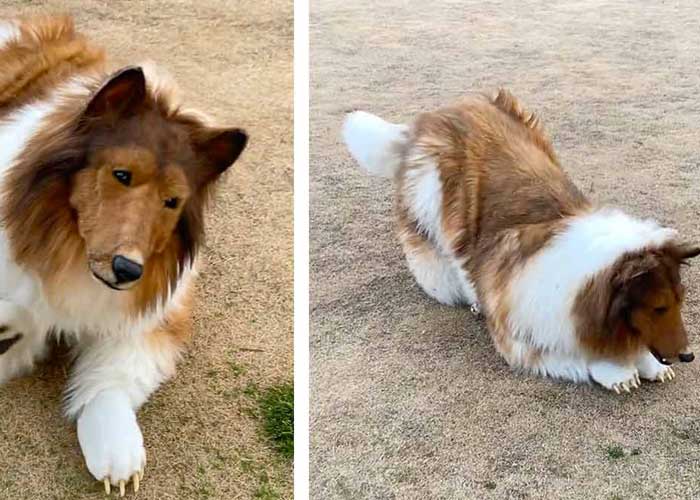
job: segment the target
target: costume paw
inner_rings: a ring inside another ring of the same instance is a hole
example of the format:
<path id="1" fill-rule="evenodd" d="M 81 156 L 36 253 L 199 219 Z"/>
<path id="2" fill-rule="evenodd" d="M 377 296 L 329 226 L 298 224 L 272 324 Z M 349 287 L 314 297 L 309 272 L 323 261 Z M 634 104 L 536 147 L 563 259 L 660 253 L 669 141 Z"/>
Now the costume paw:
<path id="1" fill-rule="evenodd" d="M 589 367 L 590 375 L 595 381 L 606 388 L 619 394 L 623 392 L 631 392 L 632 389 L 637 389 L 640 385 L 640 378 L 639 373 L 636 367 L 618 364 L 606 361 L 599 361 L 592 363 Z"/>
<path id="2" fill-rule="evenodd" d="M 641 378 L 652 381 L 666 382 L 675 378 L 675 374 L 671 367 L 660 362 L 651 353 L 647 351 L 637 360 L 636 365 Z"/>
<path id="3" fill-rule="evenodd" d="M 121 498 L 125 495 L 127 484 L 132 481 L 134 492 L 138 491 L 143 476 L 146 458 L 142 435 L 130 402 L 126 394 L 118 390 L 107 390 L 100 393 L 84 406 L 78 421 L 78 437 L 88 470 L 98 480 L 104 483 L 105 491 L 109 495 L 112 486 L 118 486 Z"/>

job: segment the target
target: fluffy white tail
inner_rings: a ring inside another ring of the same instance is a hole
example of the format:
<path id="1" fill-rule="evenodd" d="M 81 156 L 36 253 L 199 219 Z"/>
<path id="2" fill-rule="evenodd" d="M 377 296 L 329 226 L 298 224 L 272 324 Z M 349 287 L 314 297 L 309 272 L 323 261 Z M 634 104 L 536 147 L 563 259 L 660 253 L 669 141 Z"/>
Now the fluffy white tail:
<path id="1" fill-rule="evenodd" d="M 359 111 L 348 114 L 343 125 L 343 137 L 349 151 L 362 168 L 371 174 L 386 177 L 393 177 L 400 166 L 400 147 L 407 139 L 408 126 L 390 123 L 370 113 Z"/>

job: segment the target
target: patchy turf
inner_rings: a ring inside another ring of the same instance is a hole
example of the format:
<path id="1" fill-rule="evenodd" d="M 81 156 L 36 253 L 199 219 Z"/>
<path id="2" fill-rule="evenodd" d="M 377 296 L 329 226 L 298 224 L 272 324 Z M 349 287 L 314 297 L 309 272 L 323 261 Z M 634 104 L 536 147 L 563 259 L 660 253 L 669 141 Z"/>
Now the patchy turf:
<path id="1" fill-rule="evenodd" d="M 700 71 L 700 12 L 692 2 L 559 1 L 447 1 L 434 2 L 313 0 L 311 20 L 311 489 L 313 498 L 438 499 L 585 499 L 700 498 L 700 362 L 680 366 L 673 383 L 646 383 L 634 394 L 621 396 L 597 388 L 515 375 L 495 352 L 483 322 L 475 320 L 468 310 L 441 306 L 420 292 L 407 268 L 393 230 L 391 185 L 387 180 L 367 177 L 358 169 L 340 142 L 340 127 L 346 111 L 363 108 L 398 122 L 448 103 L 469 90 L 487 91 L 504 84 L 541 116 L 565 168 L 580 187 L 598 201 L 615 204 L 639 216 L 652 216 L 679 229 L 687 239 L 700 242 Z M 700 327 L 700 261 L 683 271 L 689 288 L 685 318 L 696 352 Z M 607 446 L 620 445 L 625 457 L 610 458 Z"/>
<path id="2" fill-rule="evenodd" d="M 607 456 L 612 460 L 616 460 L 625 457 L 625 452 L 622 446 L 618 444 L 614 444 L 616 445 L 611 445 L 606 448 Z"/>
<path id="3" fill-rule="evenodd" d="M 260 431 L 264 423 L 257 410 L 259 401 L 251 387 L 273 387 L 292 378 L 292 0 L 239 1 L 205 0 L 195 2 L 175 0 L 89 2 L 74 0 L 46 2 L 0 1 L 0 17 L 36 11 L 68 11 L 75 15 L 78 26 L 106 46 L 116 63 L 125 64 L 151 59 L 166 67 L 181 85 L 188 103 L 212 114 L 220 123 L 246 127 L 251 137 L 248 149 L 227 177 L 208 218 L 208 239 L 195 316 L 196 329 L 193 343 L 179 367 L 178 375 L 156 393 L 139 414 L 148 455 L 146 474 L 137 498 L 158 500 L 292 498 L 292 465 L 281 458 Z M 41 367 L 35 374 L 0 387 L 0 499 L 50 500 L 105 498 L 100 485 L 92 479 L 84 465 L 73 426 L 61 417 L 60 400 L 69 362 L 59 353 L 54 361 Z"/>
<path id="4" fill-rule="evenodd" d="M 264 423 L 263 427 L 266 435 L 271 441 L 276 449 L 285 459 L 292 460 L 294 453 L 294 389 L 293 384 L 288 383 L 266 389 L 260 398 L 260 407 Z"/>

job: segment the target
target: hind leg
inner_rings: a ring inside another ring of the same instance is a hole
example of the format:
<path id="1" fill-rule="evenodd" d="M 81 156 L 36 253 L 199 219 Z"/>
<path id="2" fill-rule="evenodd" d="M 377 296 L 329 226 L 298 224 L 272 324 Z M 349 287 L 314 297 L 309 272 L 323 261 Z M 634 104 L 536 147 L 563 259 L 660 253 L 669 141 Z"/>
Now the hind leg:
<path id="1" fill-rule="evenodd" d="M 45 336 L 40 334 L 37 330 L 30 315 L 26 309 L 11 302 L 0 299 L 0 384 L 31 371 L 36 361 L 44 356 L 46 352 Z"/>
<path id="2" fill-rule="evenodd" d="M 429 295 L 445 305 L 470 304 L 474 312 L 480 312 L 476 291 L 467 274 L 456 260 L 444 255 L 426 238 L 411 228 L 404 228 L 401 234 L 401 240 L 408 265 L 416 280 L 423 290 Z"/>

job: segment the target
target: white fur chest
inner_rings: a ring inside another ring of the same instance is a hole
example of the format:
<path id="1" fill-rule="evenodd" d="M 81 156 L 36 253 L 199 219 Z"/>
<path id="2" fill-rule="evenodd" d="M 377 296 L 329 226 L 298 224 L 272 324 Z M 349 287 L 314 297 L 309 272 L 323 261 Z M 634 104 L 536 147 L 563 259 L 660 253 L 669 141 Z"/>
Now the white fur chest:
<path id="1" fill-rule="evenodd" d="M 78 336 L 88 335 L 105 336 L 123 336 L 155 327 L 162 317 L 164 311 L 161 306 L 150 313 L 136 316 L 128 314 L 127 296 L 123 293 L 110 290 L 93 280 L 87 271 L 75 277 L 72 281 L 63 284 L 65 293 L 53 294 L 49 300 L 37 276 L 17 265 L 12 259 L 5 233 L 0 228 L 0 298 L 20 306 L 27 310 L 34 321 L 35 327 L 41 334 L 53 329 Z"/>

